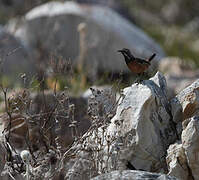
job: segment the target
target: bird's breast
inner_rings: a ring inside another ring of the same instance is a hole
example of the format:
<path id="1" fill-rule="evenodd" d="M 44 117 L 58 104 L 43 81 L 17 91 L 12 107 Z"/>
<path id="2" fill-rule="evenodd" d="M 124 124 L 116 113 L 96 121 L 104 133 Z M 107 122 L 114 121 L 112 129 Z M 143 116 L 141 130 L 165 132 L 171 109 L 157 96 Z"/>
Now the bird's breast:
<path id="1" fill-rule="evenodd" d="M 135 61 L 131 61 L 131 62 L 127 64 L 128 68 L 134 73 L 138 73 L 136 74 L 141 73 L 142 73 L 146 70 L 148 69 L 149 65 L 150 64 L 140 64 Z"/>

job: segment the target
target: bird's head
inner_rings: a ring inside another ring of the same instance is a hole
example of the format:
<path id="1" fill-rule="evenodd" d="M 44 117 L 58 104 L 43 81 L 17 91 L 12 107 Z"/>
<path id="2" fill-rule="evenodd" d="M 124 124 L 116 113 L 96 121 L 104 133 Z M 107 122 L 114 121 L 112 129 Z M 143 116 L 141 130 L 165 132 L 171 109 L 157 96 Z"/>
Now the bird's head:
<path id="1" fill-rule="evenodd" d="M 131 54 L 130 50 L 126 48 L 124 48 L 120 50 L 117 51 L 123 54 Z"/>
<path id="2" fill-rule="evenodd" d="M 125 60 L 129 60 L 135 57 L 131 54 L 131 53 L 129 49 L 125 48 L 124 48 L 120 50 L 117 51 L 121 53 L 122 53 L 123 57 L 124 55 Z"/>

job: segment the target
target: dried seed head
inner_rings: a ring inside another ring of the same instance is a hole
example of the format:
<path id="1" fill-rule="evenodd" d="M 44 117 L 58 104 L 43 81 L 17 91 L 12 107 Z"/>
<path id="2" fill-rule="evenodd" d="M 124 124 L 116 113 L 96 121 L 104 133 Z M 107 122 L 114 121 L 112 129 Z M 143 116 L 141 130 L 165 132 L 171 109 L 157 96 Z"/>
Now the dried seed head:
<path id="1" fill-rule="evenodd" d="M 31 156 L 29 151 L 27 150 L 23 150 L 20 154 L 21 157 L 24 162 L 25 162 L 29 161 Z"/>

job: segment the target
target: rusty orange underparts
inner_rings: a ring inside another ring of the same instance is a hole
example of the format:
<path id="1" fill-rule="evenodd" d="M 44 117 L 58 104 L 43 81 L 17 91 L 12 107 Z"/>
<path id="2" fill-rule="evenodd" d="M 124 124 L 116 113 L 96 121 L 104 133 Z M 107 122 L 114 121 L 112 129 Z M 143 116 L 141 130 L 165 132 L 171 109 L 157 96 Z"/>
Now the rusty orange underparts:
<path id="1" fill-rule="evenodd" d="M 148 69 L 149 65 L 150 64 L 140 64 L 135 61 L 131 61 L 133 62 L 128 63 L 128 67 L 133 73 L 137 73 L 138 74 L 142 73 L 146 70 Z"/>

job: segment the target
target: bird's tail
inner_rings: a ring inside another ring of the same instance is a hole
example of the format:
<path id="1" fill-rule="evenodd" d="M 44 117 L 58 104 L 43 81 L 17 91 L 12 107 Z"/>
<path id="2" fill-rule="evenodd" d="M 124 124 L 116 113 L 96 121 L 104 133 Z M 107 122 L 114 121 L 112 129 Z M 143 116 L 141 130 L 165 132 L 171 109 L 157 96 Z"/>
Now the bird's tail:
<path id="1" fill-rule="evenodd" d="M 148 59 L 149 63 L 156 55 L 155 53 L 150 57 Z"/>

